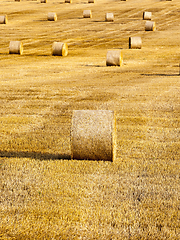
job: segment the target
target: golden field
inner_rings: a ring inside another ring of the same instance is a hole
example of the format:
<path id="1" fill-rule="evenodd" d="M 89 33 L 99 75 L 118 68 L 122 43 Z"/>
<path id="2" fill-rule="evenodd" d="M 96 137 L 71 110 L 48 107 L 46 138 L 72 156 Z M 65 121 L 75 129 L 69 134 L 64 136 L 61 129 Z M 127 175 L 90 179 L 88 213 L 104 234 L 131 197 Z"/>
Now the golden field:
<path id="1" fill-rule="evenodd" d="M 179 73 L 180 53 L 180 0 L 167 1 L 153 0 L 129 0 L 125 1 L 111 0 L 98 0 L 93 4 L 87 4 L 88 0 L 73 0 L 72 4 L 66 4 L 61 0 L 50 0 L 45 4 L 35 1 L 24 0 L 17 2 L 10 0 L 0 0 L 0 15 L 8 14 L 8 24 L 0 24 L 0 192 L 0 239 L 20 239 L 107 240 L 136 239 L 140 240 L 167 239 L 178 240 L 180 236 L 180 177 L 179 173 L 180 147 L 180 77 Z M 114 162 L 100 161 L 71 161 L 70 134 L 72 111 L 77 109 L 116 110 L 117 122 L 117 157 Z M 122 67 L 106 67 L 106 54 L 109 49 L 122 49 L 124 63 Z M 52 56 L 51 49 L 54 41 L 67 42 L 69 50 L 68 57 Z M 154 32 L 145 32 L 145 22 L 142 18 L 143 11 L 151 11 L 157 28 Z M 9 42 L 15 40 L 23 41 L 24 50 L 23 55 L 9 54 Z M 142 38 L 142 49 L 129 49 L 129 37 L 138 36 Z M 46 21 L 48 12 L 57 12 L 57 22 Z M 115 22 L 105 22 L 106 12 L 114 12 Z M 92 9 L 92 19 L 84 19 L 82 12 L 87 9 Z"/>

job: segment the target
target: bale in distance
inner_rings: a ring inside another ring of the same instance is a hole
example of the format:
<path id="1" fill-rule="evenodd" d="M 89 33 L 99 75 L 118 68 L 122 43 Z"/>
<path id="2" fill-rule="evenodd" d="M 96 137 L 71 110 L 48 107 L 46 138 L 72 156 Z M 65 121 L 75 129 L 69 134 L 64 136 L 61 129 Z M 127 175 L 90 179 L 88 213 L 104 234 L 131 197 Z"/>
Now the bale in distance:
<path id="1" fill-rule="evenodd" d="M 141 49 L 142 45 L 142 42 L 141 37 L 129 37 L 129 49 Z"/>
<path id="2" fill-rule="evenodd" d="M 107 52 L 106 59 L 106 66 L 122 66 L 123 61 L 122 52 L 119 50 L 110 50 Z"/>
<path id="3" fill-rule="evenodd" d="M 68 47 L 67 43 L 58 42 L 54 42 L 52 46 L 52 55 L 57 56 L 67 56 L 68 54 Z"/>
<path id="4" fill-rule="evenodd" d="M 71 129 L 71 159 L 84 160 L 103 160 L 112 161 L 115 159 L 116 149 L 116 120 L 114 111 L 104 110 L 74 110 L 73 113 Z"/>
<path id="5" fill-rule="evenodd" d="M 41 3 L 47 3 L 47 0 L 41 0 Z"/>
<path id="6" fill-rule="evenodd" d="M 95 3 L 95 0 L 88 0 L 88 3 Z"/>
<path id="7" fill-rule="evenodd" d="M 9 54 L 17 54 L 22 55 L 23 51 L 23 45 L 21 41 L 10 41 L 9 50 Z"/>
<path id="8" fill-rule="evenodd" d="M 156 26 L 155 22 L 149 21 L 147 21 L 145 25 L 145 31 L 155 31 L 156 30 Z"/>
<path id="9" fill-rule="evenodd" d="M 150 12 L 143 12 L 143 20 L 151 20 L 152 16 L 152 13 Z"/>
<path id="10" fill-rule="evenodd" d="M 65 3 L 72 3 L 72 0 L 65 0 Z"/>
<path id="11" fill-rule="evenodd" d="M 109 22 L 113 22 L 114 20 L 114 14 L 112 13 L 106 13 L 105 16 L 105 21 Z"/>
<path id="12" fill-rule="evenodd" d="M 20 2 L 22 0 L 15 0 L 16 2 Z"/>
<path id="13" fill-rule="evenodd" d="M 52 12 L 49 12 L 47 16 L 48 21 L 57 21 L 57 14 Z"/>
<path id="14" fill-rule="evenodd" d="M 7 15 L 3 15 L 5 16 L 0 16 L 0 24 L 7 24 L 8 20 Z"/>
<path id="15" fill-rule="evenodd" d="M 92 18 L 92 14 L 91 10 L 84 10 L 83 13 L 83 18 Z"/>

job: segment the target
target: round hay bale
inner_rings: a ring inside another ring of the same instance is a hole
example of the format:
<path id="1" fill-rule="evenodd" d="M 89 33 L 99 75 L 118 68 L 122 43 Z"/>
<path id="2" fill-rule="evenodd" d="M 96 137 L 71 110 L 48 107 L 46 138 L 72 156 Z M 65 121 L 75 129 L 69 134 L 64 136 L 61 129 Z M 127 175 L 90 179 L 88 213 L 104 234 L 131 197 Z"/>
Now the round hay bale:
<path id="1" fill-rule="evenodd" d="M 141 37 L 129 37 L 129 49 L 141 49 L 142 45 L 142 42 Z"/>
<path id="2" fill-rule="evenodd" d="M 109 22 L 113 22 L 114 20 L 114 14 L 112 13 L 106 13 L 105 16 L 105 21 Z"/>
<path id="3" fill-rule="evenodd" d="M 57 14 L 52 12 L 49 12 L 47 16 L 48 21 L 57 21 Z"/>
<path id="4" fill-rule="evenodd" d="M 88 0 L 88 3 L 95 3 L 95 0 Z"/>
<path id="5" fill-rule="evenodd" d="M 22 0 L 16 0 L 14 1 L 20 2 Z"/>
<path id="6" fill-rule="evenodd" d="M 47 0 L 41 0 L 41 3 L 47 3 Z"/>
<path id="7" fill-rule="evenodd" d="M 110 50 L 107 52 L 106 59 L 106 66 L 122 66 L 123 61 L 122 52 L 119 50 Z"/>
<path id="8" fill-rule="evenodd" d="M 3 15 L 5 16 L 0 16 L 0 24 L 7 24 L 8 20 L 7 15 Z"/>
<path id="9" fill-rule="evenodd" d="M 150 12 L 143 12 L 143 20 L 151 20 L 152 16 L 152 13 Z"/>
<path id="10" fill-rule="evenodd" d="M 116 120 L 114 111 L 104 110 L 74 110 L 73 113 L 71 129 L 71 158 L 79 160 L 103 160 L 112 161 L 115 159 L 116 149 Z"/>
<path id="11" fill-rule="evenodd" d="M 54 42 L 52 46 L 52 55 L 57 56 L 67 56 L 68 54 L 68 47 L 67 43 L 58 42 Z"/>
<path id="12" fill-rule="evenodd" d="M 155 22 L 149 21 L 147 21 L 145 25 L 145 31 L 155 31 L 156 30 L 156 26 Z"/>
<path id="13" fill-rule="evenodd" d="M 83 18 L 92 18 L 92 14 L 91 10 L 84 10 L 83 13 Z"/>
<path id="14" fill-rule="evenodd" d="M 21 41 L 10 41 L 9 50 L 9 54 L 18 54 L 22 55 L 23 51 L 23 45 Z"/>
<path id="15" fill-rule="evenodd" d="M 72 3 L 72 0 L 65 0 L 65 3 Z"/>

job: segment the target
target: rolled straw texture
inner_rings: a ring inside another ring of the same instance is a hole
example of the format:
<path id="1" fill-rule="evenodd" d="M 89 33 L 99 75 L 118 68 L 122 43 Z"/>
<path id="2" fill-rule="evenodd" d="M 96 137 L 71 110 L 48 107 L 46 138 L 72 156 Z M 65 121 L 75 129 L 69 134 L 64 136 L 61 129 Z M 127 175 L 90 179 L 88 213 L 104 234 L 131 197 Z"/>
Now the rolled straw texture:
<path id="1" fill-rule="evenodd" d="M 7 24 L 8 20 L 7 15 L 3 15 L 5 16 L 0 16 L 0 24 Z"/>
<path id="2" fill-rule="evenodd" d="M 72 3 L 72 0 L 65 0 L 65 3 Z"/>
<path id="3" fill-rule="evenodd" d="M 84 10 L 83 13 L 83 18 L 92 18 L 92 14 L 91 10 Z"/>
<path id="4" fill-rule="evenodd" d="M 103 160 L 112 161 L 115 159 L 116 149 L 116 120 L 114 111 L 104 110 L 74 110 L 73 113 L 71 131 L 71 155 L 72 159 L 83 160 Z"/>
<path id="5" fill-rule="evenodd" d="M 110 50 L 107 52 L 106 61 L 106 65 L 109 66 L 122 66 L 123 61 L 122 52 L 119 50 Z"/>
<path id="6" fill-rule="evenodd" d="M 112 13 L 106 13 L 105 16 L 105 21 L 109 22 L 113 22 L 114 20 L 114 14 Z"/>
<path id="7" fill-rule="evenodd" d="M 52 55 L 59 56 L 67 56 L 68 54 L 68 47 L 67 43 L 58 42 L 54 42 L 52 46 Z"/>
<path id="8" fill-rule="evenodd" d="M 48 21 L 57 21 L 57 14 L 52 12 L 49 12 L 47 16 Z"/>
<path id="9" fill-rule="evenodd" d="M 149 21 L 147 21 L 145 25 L 145 31 L 155 31 L 156 30 L 156 26 L 155 22 Z"/>
<path id="10" fill-rule="evenodd" d="M 95 0 L 88 0 L 88 3 L 95 3 Z"/>
<path id="11" fill-rule="evenodd" d="M 151 20 L 152 16 L 152 13 L 150 12 L 143 12 L 143 20 Z"/>
<path id="12" fill-rule="evenodd" d="M 9 50 L 9 54 L 18 54 L 22 55 L 23 51 L 23 46 L 22 42 L 18 41 L 10 41 Z"/>
<path id="13" fill-rule="evenodd" d="M 141 49 L 142 45 L 142 42 L 141 37 L 129 37 L 129 48 L 132 49 Z"/>

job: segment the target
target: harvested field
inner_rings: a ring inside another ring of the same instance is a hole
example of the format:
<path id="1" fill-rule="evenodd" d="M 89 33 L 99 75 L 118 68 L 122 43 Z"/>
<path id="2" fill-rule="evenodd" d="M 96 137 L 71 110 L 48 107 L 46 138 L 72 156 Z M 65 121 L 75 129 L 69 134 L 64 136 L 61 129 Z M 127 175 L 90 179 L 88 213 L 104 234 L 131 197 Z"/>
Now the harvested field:
<path id="1" fill-rule="evenodd" d="M 153 239 L 162 240 L 167 239 L 176 240 L 180 239 L 180 173 L 179 169 L 180 151 L 180 74 L 179 70 L 180 56 L 180 0 L 167 1 L 155 0 L 98 0 L 89 5 L 87 0 L 73 0 L 71 4 L 66 4 L 64 0 L 49 0 L 44 4 L 39 1 L 22 0 L 18 2 L 13 0 L 0 0 L 0 15 L 8 15 L 8 24 L 0 24 L 0 182 L 0 239 L 61 239 L 66 240 L 93 239 L 112 240 L 141 239 L 146 240 Z M 117 124 L 117 158 L 114 162 L 98 161 L 71 160 L 70 135 L 72 111 L 83 110 L 116 110 Z M 114 49 L 122 51 L 124 64 L 120 67 L 106 67 L 106 51 Z M 52 42 L 68 43 L 68 53 L 66 57 L 52 55 Z M 152 12 L 152 19 L 156 24 L 156 31 L 145 31 L 145 22 L 142 18 L 144 11 Z M 23 45 L 23 55 L 9 54 L 9 41 L 21 41 Z M 143 44 L 141 49 L 129 49 L 129 37 L 141 37 Z M 48 12 L 57 12 L 57 21 L 47 21 Z M 114 22 L 106 22 L 104 17 L 107 12 L 114 13 Z M 82 18 L 85 9 L 91 9 L 93 18 Z"/>

